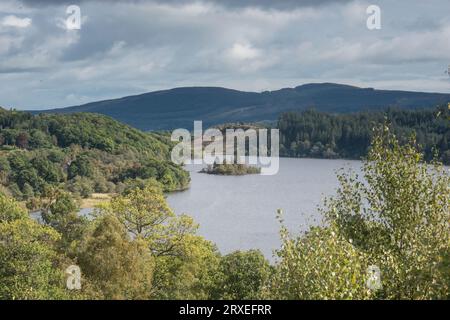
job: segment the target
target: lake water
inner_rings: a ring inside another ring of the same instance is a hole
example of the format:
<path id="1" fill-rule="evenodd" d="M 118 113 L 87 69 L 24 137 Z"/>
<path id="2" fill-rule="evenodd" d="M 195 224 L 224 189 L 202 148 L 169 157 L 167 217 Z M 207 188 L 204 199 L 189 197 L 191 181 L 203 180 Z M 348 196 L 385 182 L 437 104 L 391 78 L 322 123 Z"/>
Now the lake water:
<path id="1" fill-rule="evenodd" d="M 193 217 L 200 225 L 199 234 L 216 243 L 220 251 L 224 254 L 237 250 L 260 249 L 266 257 L 273 261 L 272 256 L 273 250 L 279 247 L 279 224 L 276 219 L 276 212 L 278 208 L 282 209 L 286 227 L 293 232 L 305 230 L 312 224 L 320 223 L 321 218 L 317 211 L 317 206 L 321 204 L 324 196 L 333 195 L 338 184 L 335 171 L 343 167 L 360 171 L 361 161 L 340 160 L 304 159 L 282 158 L 280 162 L 280 168 L 278 174 L 271 176 L 254 175 L 238 176 L 221 176 L 198 173 L 202 166 L 186 166 L 191 175 L 191 187 L 186 191 L 170 194 L 167 199 L 170 205 L 177 214 L 185 213 Z"/>

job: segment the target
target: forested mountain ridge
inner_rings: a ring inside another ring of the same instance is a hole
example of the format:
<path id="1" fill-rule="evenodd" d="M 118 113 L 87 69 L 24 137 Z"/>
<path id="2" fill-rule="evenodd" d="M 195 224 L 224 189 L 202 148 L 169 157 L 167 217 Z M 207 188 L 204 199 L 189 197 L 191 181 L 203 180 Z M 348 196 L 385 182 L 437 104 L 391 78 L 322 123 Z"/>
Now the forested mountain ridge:
<path id="1" fill-rule="evenodd" d="M 414 132 L 421 151 L 425 154 L 425 160 L 431 160 L 436 149 L 439 155 L 439 159 L 446 164 L 450 164 L 450 110 L 447 105 L 429 110 L 411 110 L 389 109 L 382 111 L 353 113 L 349 114 L 332 114 L 309 110 L 301 112 L 282 113 L 276 126 L 280 129 L 280 155 L 294 157 L 337 158 L 359 159 L 367 154 L 368 148 L 374 133 L 373 128 L 384 123 L 388 124 L 401 142 L 406 143 Z"/>
<path id="2" fill-rule="evenodd" d="M 166 191 L 182 189 L 188 186 L 190 176 L 180 167 L 175 165 L 169 161 L 171 143 L 168 137 L 154 133 L 145 133 L 116 121 L 106 116 L 87 113 L 64 115 L 47 114 L 35 115 L 24 112 L 0 109 L 0 182 L 6 192 L 19 199 L 28 199 L 41 194 L 47 186 L 59 186 L 85 197 L 94 192 L 109 193 L 119 192 L 131 184 L 142 183 L 151 178 L 161 183 Z"/>
<path id="3" fill-rule="evenodd" d="M 61 113 L 90 112 L 104 114 L 143 130 L 168 130 L 178 128 L 191 128 L 194 120 L 202 120 L 205 126 L 211 126 L 224 123 L 239 122 L 275 121 L 281 112 L 306 110 L 312 107 L 319 111 L 342 113 L 372 110 L 381 110 L 392 106 L 408 109 L 427 108 L 450 102 L 450 94 L 414 92 L 389 90 L 379 90 L 332 83 L 314 83 L 272 91 L 265 91 L 260 93 L 240 91 L 218 87 L 184 87 L 152 92 L 115 99 L 93 102 L 78 106 L 32 112 Z"/>

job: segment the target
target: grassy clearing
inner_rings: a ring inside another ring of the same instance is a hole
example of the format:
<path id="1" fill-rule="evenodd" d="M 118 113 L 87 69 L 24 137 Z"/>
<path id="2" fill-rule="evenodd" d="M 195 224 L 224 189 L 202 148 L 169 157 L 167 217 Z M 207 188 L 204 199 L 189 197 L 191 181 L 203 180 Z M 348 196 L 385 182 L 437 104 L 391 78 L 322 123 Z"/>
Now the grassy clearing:
<path id="1" fill-rule="evenodd" d="M 114 194 L 112 193 L 94 193 L 88 198 L 82 199 L 81 204 L 81 208 L 92 208 L 97 205 L 99 204 L 110 200 Z"/>

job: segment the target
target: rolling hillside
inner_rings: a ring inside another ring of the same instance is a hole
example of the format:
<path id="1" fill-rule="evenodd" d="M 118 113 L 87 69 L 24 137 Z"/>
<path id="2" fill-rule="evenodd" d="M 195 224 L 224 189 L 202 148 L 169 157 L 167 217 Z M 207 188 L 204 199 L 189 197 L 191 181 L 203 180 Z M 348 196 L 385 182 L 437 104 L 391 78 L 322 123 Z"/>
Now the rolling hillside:
<path id="1" fill-rule="evenodd" d="M 292 111 L 298 111 L 313 108 L 319 111 L 338 113 L 383 109 L 394 106 L 402 108 L 412 109 L 433 107 L 450 101 L 450 94 L 381 90 L 329 83 L 308 84 L 292 88 L 287 88 L 274 91 L 266 91 L 261 93 L 240 91 L 217 87 L 187 87 L 158 91 L 115 99 L 101 101 L 59 109 L 38 111 L 48 113 L 61 113 L 90 112 L 104 114 L 143 130 L 162 130 L 178 128 L 191 128 L 194 120 L 203 120 L 205 126 L 241 121 L 248 122 L 276 120 L 281 112 Z"/>
<path id="2" fill-rule="evenodd" d="M 120 193 L 129 188 L 146 185 L 150 183 L 159 185 L 164 191 L 173 191 L 187 188 L 190 181 L 189 174 L 181 167 L 169 161 L 172 144 L 167 137 L 158 133 L 145 133 L 101 114 L 79 113 L 66 115 L 58 114 L 46 114 L 34 115 L 20 111 L 8 111 L 0 108 L 0 192 L 21 200 L 29 200 L 47 193 L 52 188 L 68 191 L 83 198 L 88 198 L 94 193 Z"/>

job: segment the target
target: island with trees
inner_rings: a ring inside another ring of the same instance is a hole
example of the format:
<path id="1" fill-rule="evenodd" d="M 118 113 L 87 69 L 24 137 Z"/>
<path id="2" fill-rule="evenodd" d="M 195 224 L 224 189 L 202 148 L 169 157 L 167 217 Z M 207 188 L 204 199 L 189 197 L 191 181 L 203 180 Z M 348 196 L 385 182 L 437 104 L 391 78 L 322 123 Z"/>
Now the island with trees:
<path id="1" fill-rule="evenodd" d="M 231 164 L 223 163 L 224 164 L 219 163 L 215 163 L 212 165 L 208 165 L 200 170 L 200 173 L 212 174 L 217 175 L 227 175 L 236 176 L 252 174 L 258 174 L 261 172 L 261 168 L 245 164 L 229 163 Z"/>

